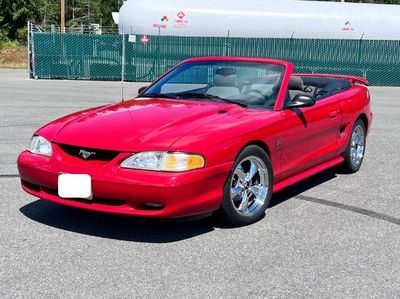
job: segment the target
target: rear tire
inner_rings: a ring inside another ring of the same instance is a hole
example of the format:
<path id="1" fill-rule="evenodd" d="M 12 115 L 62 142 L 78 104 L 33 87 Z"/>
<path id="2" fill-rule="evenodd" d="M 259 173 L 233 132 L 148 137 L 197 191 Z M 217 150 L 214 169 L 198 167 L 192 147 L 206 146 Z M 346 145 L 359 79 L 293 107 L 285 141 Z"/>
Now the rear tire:
<path id="1" fill-rule="evenodd" d="M 366 142 L 366 131 L 364 122 L 359 118 L 355 123 L 352 130 L 350 135 L 350 139 L 347 147 L 345 153 L 344 157 L 345 159 L 342 165 L 344 171 L 349 173 L 353 173 L 357 172 L 360 168 L 362 164 L 364 158 Z"/>
<path id="2" fill-rule="evenodd" d="M 273 179 L 272 165 L 268 156 L 264 150 L 255 145 L 250 145 L 243 150 L 237 158 L 230 174 L 224 186 L 223 202 L 220 210 L 220 214 L 225 221 L 234 226 L 244 226 L 255 222 L 263 218 L 266 209 L 269 204 L 272 195 Z"/>

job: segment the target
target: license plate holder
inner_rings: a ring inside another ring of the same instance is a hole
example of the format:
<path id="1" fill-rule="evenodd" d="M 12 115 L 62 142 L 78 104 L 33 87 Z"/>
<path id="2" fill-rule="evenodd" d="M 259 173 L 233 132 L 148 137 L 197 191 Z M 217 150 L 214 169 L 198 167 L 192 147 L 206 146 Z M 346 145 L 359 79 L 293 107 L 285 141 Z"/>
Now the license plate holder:
<path id="1" fill-rule="evenodd" d="M 71 199 L 75 198 L 91 200 L 93 198 L 91 177 L 87 174 L 70 174 L 62 173 L 64 174 L 59 174 L 58 179 L 58 193 L 59 197 L 67 199 Z"/>

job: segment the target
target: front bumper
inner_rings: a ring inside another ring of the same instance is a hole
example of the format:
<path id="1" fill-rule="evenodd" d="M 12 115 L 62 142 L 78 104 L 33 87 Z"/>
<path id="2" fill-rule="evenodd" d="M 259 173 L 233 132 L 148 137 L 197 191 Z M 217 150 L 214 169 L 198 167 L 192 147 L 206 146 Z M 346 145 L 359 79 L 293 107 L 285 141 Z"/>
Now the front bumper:
<path id="1" fill-rule="evenodd" d="M 217 210 L 221 205 L 223 193 L 223 186 L 232 166 L 233 162 L 182 173 L 172 173 L 125 169 L 120 168 L 119 164 L 127 155 L 121 154 L 112 161 L 103 163 L 94 163 L 97 161 L 85 161 L 77 158 L 60 155 L 57 145 L 53 145 L 54 154 L 51 158 L 36 155 L 26 151 L 20 154 L 18 161 L 18 168 L 21 178 L 22 188 L 27 192 L 37 197 L 68 206 L 110 213 L 130 215 L 142 217 L 153 217 L 162 218 L 188 216 L 206 213 Z M 88 174 L 92 177 L 93 200 L 78 199 L 63 199 L 58 196 L 58 177 L 59 173 Z"/>

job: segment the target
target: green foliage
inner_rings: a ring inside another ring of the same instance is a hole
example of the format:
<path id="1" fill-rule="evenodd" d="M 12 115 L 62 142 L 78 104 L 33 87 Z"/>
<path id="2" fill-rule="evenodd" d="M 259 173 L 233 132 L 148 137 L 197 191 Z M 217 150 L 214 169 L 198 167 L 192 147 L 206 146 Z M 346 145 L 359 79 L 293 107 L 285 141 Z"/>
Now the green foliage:
<path id="1" fill-rule="evenodd" d="M 34 21 L 44 27 L 45 27 L 52 24 L 56 25 L 59 24 L 60 18 L 60 1 L 48 0 L 36 0 L 38 15 L 33 21 Z"/>
<path id="2" fill-rule="evenodd" d="M 66 0 L 66 17 L 68 26 L 76 26 L 87 25 L 93 23 L 99 24 L 106 27 L 113 26 L 114 24 L 112 17 L 111 12 L 119 10 L 120 5 L 122 1 L 115 0 L 113 1 L 91 0 Z"/>
<path id="3" fill-rule="evenodd" d="M 16 41 L 21 45 L 25 45 L 27 42 L 27 28 L 25 25 L 25 27 L 17 29 L 16 37 Z"/>
<path id="4" fill-rule="evenodd" d="M 0 40 L 0 51 L 4 48 L 18 48 L 20 46 L 18 42 L 14 41 L 4 41 Z"/>
<path id="5" fill-rule="evenodd" d="M 26 25 L 28 20 L 32 21 L 44 27 L 51 25 L 60 26 L 60 0 L 34 0 L 30 1 L 22 0 L 0 0 L 0 41 L 18 40 L 22 42 L 26 37 Z M 118 11 L 122 4 L 121 0 L 104 1 L 100 0 L 65 0 L 66 10 L 66 26 L 78 27 L 95 23 L 105 26 L 115 26 L 113 22 L 111 12 Z"/>
<path id="6" fill-rule="evenodd" d="M 5 41 L 10 40 L 15 40 L 18 28 L 23 28 L 26 24 L 26 20 L 32 17 L 34 13 L 34 7 L 33 2 L 26 1 L 20 0 L 2 0 L 0 3 L 0 10 L 2 14 L 0 21 L 0 36 L 1 40 Z"/>

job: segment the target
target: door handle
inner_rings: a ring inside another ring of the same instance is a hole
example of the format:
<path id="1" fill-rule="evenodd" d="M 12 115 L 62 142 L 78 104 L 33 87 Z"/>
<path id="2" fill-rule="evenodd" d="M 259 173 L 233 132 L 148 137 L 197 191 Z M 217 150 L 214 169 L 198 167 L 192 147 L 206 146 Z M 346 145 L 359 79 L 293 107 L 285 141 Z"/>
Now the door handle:
<path id="1" fill-rule="evenodd" d="M 335 119 L 337 117 L 338 113 L 337 111 L 333 111 L 329 113 L 329 116 L 331 119 Z"/>

